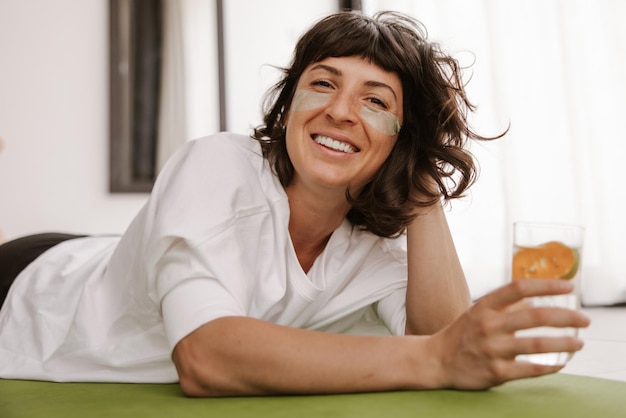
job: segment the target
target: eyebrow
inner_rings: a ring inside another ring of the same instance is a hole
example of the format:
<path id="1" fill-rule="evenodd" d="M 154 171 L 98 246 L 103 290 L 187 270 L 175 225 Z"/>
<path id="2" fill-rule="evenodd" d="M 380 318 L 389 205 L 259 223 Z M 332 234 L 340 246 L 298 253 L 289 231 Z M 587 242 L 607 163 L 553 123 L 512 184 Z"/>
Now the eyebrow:
<path id="1" fill-rule="evenodd" d="M 341 76 L 343 75 L 342 71 L 337 68 L 323 64 L 317 64 L 312 67 L 310 71 L 313 71 L 319 69 L 327 71 L 332 74 L 337 76 Z M 393 94 L 395 99 L 398 100 L 395 91 L 388 85 L 382 82 L 370 80 L 365 83 L 366 86 L 373 87 L 387 88 Z"/>

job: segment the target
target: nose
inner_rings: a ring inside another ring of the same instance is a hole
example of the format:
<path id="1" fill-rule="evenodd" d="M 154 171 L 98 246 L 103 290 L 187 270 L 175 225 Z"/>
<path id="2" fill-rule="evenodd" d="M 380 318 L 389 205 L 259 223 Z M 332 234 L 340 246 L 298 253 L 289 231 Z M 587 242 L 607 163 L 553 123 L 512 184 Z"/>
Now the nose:
<path id="1" fill-rule="evenodd" d="M 358 104 L 353 97 L 345 92 L 337 92 L 332 97 L 326 109 L 326 117 L 333 122 L 337 124 L 349 124 L 351 125 L 355 123 L 357 119 L 357 110 Z"/>

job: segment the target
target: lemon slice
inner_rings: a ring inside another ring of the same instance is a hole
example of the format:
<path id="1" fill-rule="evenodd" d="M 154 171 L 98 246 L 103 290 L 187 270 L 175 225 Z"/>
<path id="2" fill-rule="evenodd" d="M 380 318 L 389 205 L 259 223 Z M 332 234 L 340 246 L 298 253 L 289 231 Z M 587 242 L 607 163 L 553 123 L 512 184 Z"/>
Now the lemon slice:
<path id="1" fill-rule="evenodd" d="M 522 279 L 526 278 L 541 279 L 573 279 L 577 272 L 579 267 L 579 255 L 577 250 L 571 248 L 560 242 L 552 241 L 535 247 L 525 247 L 521 248 L 514 254 L 513 258 L 512 273 L 513 279 Z"/>

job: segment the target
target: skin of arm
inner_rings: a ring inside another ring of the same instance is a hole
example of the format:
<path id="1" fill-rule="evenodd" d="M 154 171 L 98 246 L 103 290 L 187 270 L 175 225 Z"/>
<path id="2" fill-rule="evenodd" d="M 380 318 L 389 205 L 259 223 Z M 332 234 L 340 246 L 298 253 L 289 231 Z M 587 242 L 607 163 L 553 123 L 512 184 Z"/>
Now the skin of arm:
<path id="1" fill-rule="evenodd" d="M 395 337 L 365 336 L 325 333 L 282 326 L 246 317 L 225 317 L 207 323 L 179 342 L 175 348 L 173 358 L 179 375 L 181 388 L 187 396 L 202 397 L 253 395 L 368 392 L 419 387 L 426 388 L 434 378 L 435 368 L 426 352 L 425 337 Z M 420 369 L 421 382 L 406 368 L 407 362 L 418 361 L 415 367 Z"/>
<path id="2" fill-rule="evenodd" d="M 286 394 L 318 394 L 384 391 L 389 390 L 450 388 L 470 390 L 486 389 L 513 379 L 538 376 L 559 371 L 563 366 L 547 366 L 514 360 L 517 354 L 559 351 L 574 352 L 582 348 L 583 342 L 573 337 L 545 338 L 515 338 L 515 330 L 540 326 L 585 327 L 590 322 L 582 313 L 559 308 L 531 308 L 511 310 L 510 306 L 526 297 L 570 293 L 573 289 L 571 283 L 560 280 L 519 280 L 494 291 L 482 298 L 455 321 L 432 336 L 363 336 L 335 334 L 286 327 L 247 317 L 224 317 L 205 324 L 184 338 L 175 346 L 172 357 L 178 373 L 181 388 L 187 396 L 198 397 Z"/>
<path id="3" fill-rule="evenodd" d="M 453 321 L 471 305 L 470 294 L 441 203 L 438 203 L 422 211 L 407 228 L 408 278 L 406 302 L 406 334 L 423 335 L 435 333 Z"/>

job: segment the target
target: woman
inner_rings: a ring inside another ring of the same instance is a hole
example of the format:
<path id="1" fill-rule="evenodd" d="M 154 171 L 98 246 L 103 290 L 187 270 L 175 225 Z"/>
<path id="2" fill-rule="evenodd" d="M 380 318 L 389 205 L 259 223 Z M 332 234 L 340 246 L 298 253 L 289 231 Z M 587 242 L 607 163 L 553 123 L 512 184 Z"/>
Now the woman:
<path id="1" fill-rule="evenodd" d="M 429 388 L 484 389 L 511 379 L 554 373 L 560 368 L 514 361 L 517 354 L 550 351 L 577 351 L 583 344 L 575 338 L 515 339 L 515 330 L 538 326 L 587 326 L 587 319 L 577 312 L 557 309 L 507 309 L 526 296 L 567 293 L 572 286 L 560 281 L 520 281 L 496 290 L 472 306 L 440 201 L 460 197 L 475 179 L 474 163 L 464 147 L 467 139 L 484 139 L 467 127 L 466 112 L 473 109 L 466 97 L 456 62 L 427 40 L 418 23 L 402 15 L 387 12 L 371 18 L 355 13 L 338 13 L 320 21 L 301 38 L 296 47 L 293 62 L 271 95 L 264 123 L 251 138 L 225 133 L 187 143 L 168 163 L 159 176 L 149 200 L 122 237 L 53 237 L 45 252 L 21 269 L 0 312 L 0 377 L 65 381 L 178 382 L 187 396 L 220 396 L 286 393 L 330 393 Z M 25 238 L 0 247 L 0 256 L 36 244 L 50 235 Z M 349 334 L 382 323 L 394 336 Z"/>

